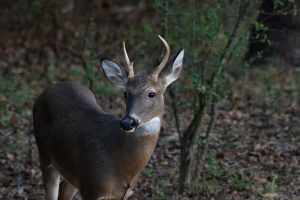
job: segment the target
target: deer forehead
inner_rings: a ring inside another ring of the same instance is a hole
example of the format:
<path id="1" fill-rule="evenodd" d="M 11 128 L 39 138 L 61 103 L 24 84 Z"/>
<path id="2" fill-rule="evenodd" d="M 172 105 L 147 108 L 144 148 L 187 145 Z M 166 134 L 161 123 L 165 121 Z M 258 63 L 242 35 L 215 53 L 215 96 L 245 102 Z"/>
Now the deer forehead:
<path id="1" fill-rule="evenodd" d="M 138 76 L 128 80 L 128 91 L 135 94 L 144 91 L 151 90 L 158 91 L 160 90 L 159 83 L 152 78 L 153 77 L 147 76 Z"/>

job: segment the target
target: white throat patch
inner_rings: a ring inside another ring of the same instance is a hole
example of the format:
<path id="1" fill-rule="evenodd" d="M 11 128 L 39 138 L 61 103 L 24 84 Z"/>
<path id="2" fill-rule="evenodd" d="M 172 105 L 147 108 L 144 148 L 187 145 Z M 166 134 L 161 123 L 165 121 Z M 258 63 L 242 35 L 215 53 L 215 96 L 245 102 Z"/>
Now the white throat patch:
<path id="1" fill-rule="evenodd" d="M 160 119 L 159 117 L 155 117 L 146 123 L 138 127 L 135 131 L 136 134 L 143 135 L 147 135 L 156 134 L 160 131 L 161 125 Z"/>

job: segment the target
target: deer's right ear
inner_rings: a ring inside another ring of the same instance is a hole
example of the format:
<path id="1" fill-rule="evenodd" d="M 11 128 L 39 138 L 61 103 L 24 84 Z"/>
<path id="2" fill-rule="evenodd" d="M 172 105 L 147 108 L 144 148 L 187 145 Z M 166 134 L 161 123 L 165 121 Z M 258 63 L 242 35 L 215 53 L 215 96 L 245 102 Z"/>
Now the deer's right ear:
<path id="1" fill-rule="evenodd" d="M 184 49 L 182 49 L 175 55 L 170 58 L 168 62 L 164 68 L 159 76 L 160 79 L 162 79 L 166 89 L 166 87 L 167 87 L 173 82 L 178 79 L 182 69 L 183 60 L 184 56 Z"/>
<path id="2" fill-rule="evenodd" d="M 102 69 L 105 75 L 112 84 L 118 88 L 124 90 L 126 89 L 127 76 L 125 72 L 123 71 L 121 66 L 118 64 L 108 59 L 105 58 L 100 60 L 102 68 Z"/>

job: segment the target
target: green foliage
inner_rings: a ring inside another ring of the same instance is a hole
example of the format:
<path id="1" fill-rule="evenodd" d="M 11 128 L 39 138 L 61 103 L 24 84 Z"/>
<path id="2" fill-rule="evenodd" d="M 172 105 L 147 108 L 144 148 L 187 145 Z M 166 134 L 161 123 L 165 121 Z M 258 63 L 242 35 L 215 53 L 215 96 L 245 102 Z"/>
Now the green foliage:
<path id="1" fill-rule="evenodd" d="M 268 107 L 275 111 L 282 110 L 289 106 L 286 102 L 286 96 L 294 97 L 290 99 L 289 103 L 290 105 L 293 101 L 295 105 L 299 104 L 299 90 L 298 85 L 300 82 L 300 72 L 294 74 L 292 79 L 293 81 L 289 80 L 294 84 L 289 83 L 284 74 L 279 73 L 273 70 L 272 67 L 262 66 L 252 69 L 249 73 L 249 80 L 255 83 L 259 86 L 257 90 L 255 95 L 260 97 L 256 99 L 256 103 L 260 105 L 264 105 L 267 99 L 268 103 Z"/>
<path id="2" fill-rule="evenodd" d="M 268 27 L 268 26 L 263 23 L 256 21 L 254 24 L 255 29 L 257 34 L 253 38 L 255 42 L 259 42 L 263 44 L 267 44 L 268 46 L 272 44 L 272 42 L 268 37 L 267 32 L 269 28 Z"/>
<path id="3" fill-rule="evenodd" d="M 270 12 L 265 12 L 261 11 L 260 15 L 263 16 L 262 19 L 263 20 L 257 19 L 261 21 L 255 21 L 253 25 L 256 34 L 252 35 L 251 42 L 254 43 L 259 43 L 266 46 L 266 50 L 273 45 L 273 41 L 268 38 L 269 30 L 270 29 L 272 29 L 272 27 L 270 28 L 268 23 L 268 19 L 273 17 L 276 16 L 281 16 L 294 15 L 294 16 L 298 14 L 298 8 L 294 0 L 273 0 L 269 2 L 273 4 L 273 8 Z M 260 52 L 259 51 L 258 55 L 254 56 L 254 59 L 252 57 L 252 60 L 259 59 L 261 57 L 260 53 L 264 53 L 265 49 Z"/>
<path id="4" fill-rule="evenodd" d="M 26 103 L 31 103 L 35 97 L 36 93 L 28 81 L 23 79 L 19 76 L 15 76 L 2 80 L 0 86 L 0 93 L 3 94 L 7 95 L 8 101 L 12 102 L 18 106 L 22 107 Z M 2 108 L 5 105 L 1 105 Z"/>
<path id="5" fill-rule="evenodd" d="M 219 100 L 223 99 L 222 97 L 226 95 L 228 90 L 225 76 L 226 72 L 222 70 L 232 59 L 236 61 L 241 60 L 247 48 L 248 42 L 248 36 L 249 24 L 251 24 L 253 19 L 249 18 L 240 26 L 243 27 L 237 31 L 241 32 L 232 38 L 233 25 L 239 16 L 235 14 L 228 14 L 224 8 L 224 2 L 220 1 L 201 3 L 192 0 L 184 4 L 180 1 L 155 0 L 154 7 L 161 13 L 162 17 L 161 27 L 162 27 L 168 40 L 173 46 L 183 45 L 186 50 L 185 61 L 186 70 L 184 70 L 192 85 L 188 85 L 182 90 L 193 92 L 204 86 L 207 98 L 212 94 L 219 96 Z M 236 9 L 235 13 L 238 13 L 238 7 L 243 1 L 231 3 L 232 9 Z M 214 72 L 217 86 L 210 86 Z M 233 40 L 231 46 L 228 47 L 228 40 Z M 257 24 L 258 28 L 263 29 L 263 25 Z"/>
<path id="6" fill-rule="evenodd" d="M 224 172 L 224 171 L 219 162 L 216 158 L 216 154 L 213 152 L 209 154 L 207 164 L 207 172 L 213 176 L 214 178 L 218 178 L 222 176 Z"/>
<path id="7" fill-rule="evenodd" d="M 191 80 L 194 87 L 199 87 L 199 86 L 201 83 L 201 79 L 202 79 L 201 75 L 197 73 L 194 73 L 190 75 Z"/>
<path id="8" fill-rule="evenodd" d="M 271 181 L 267 183 L 266 188 L 266 193 L 278 193 L 278 187 L 276 183 L 277 177 L 273 176 Z"/>
<path id="9" fill-rule="evenodd" d="M 11 113 L 10 113 L 8 108 L 3 106 L 2 104 L 0 111 L 0 127 L 8 127 L 10 125 L 11 121 L 11 117 L 12 117 Z"/>
<path id="10" fill-rule="evenodd" d="M 101 76 L 101 72 L 99 72 L 99 68 L 97 60 L 93 59 L 91 59 L 85 62 L 87 62 L 87 67 L 85 70 L 83 67 L 79 66 L 72 66 L 70 73 L 70 80 L 74 80 L 80 82 L 84 85 L 88 86 L 90 81 L 94 82 L 93 83 L 93 88 L 92 86 L 93 91 L 97 94 L 108 95 L 115 94 L 117 93 L 117 89 L 111 85 Z"/>
<path id="11" fill-rule="evenodd" d="M 258 31 L 267 31 L 268 29 L 268 27 L 264 24 L 260 22 L 256 21 L 254 24 L 255 30 Z"/>
<path id="12" fill-rule="evenodd" d="M 50 23 L 47 23 L 47 17 L 49 17 L 50 9 L 49 2 L 46 2 L 42 0 L 31 0 L 33 1 L 28 1 L 21 3 L 14 3 L 14 9 L 16 9 L 18 14 L 22 17 L 24 17 L 23 20 L 28 20 L 28 22 L 30 22 L 37 28 L 44 33 L 49 30 Z"/>
<path id="13" fill-rule="evenodd" d="M 248 177 L 245 175 L 235 175 L 233 178 L 233 188 L 236 190 L 246 190 L 251 188 L 252 183 L 250 177 Z"/>
<path id="14" fill-rule="evenodd" d="M 166 199 L 167 196 L 166 195 L 164 191 L 160 191 L 159 194 L 159 199 Z"/>
<path id="15" fill-rule="evenodd" d="M 30 5 L 29 4 L 27 8 L 28 10 L 28 11 L 31 15 L 34 22 L 38 25 L 42 22 L 43 18 L 44 14 L 45 16 L 46 6 L 40 1 L 42 0 L 35 0 L 33 1 L 32 1 Z"/>
<path id="16" fill-rule="evenodd" d="M 292 6 L 295 2 L 295 0 L 273 0 L 274 9 L 276 10 L 284 8 L 286 4 L 292 4 Z M 284 13 L 285 15 L 288 13 Z"/>
<path id="17" fill-rule="evenodd" d="M 148 34 L 153 33 L 153 27 L 148 23 L 147 23 L 143 24 L 143 26 L 144 32 Z"/>
<path id="18" fill-rule="evenodd" d="M 284 0 L 273 0 L 275 10 L 276 9 L 279 7 L 282 7 L 284 4 Z"/>
<path id="19" fill-rule="evenodd" d="M 32 106 L 35 98 L 36 98 L 37 92 L 33 87 L 32 82 L 23 78 L 22 76 L 16 75 L 17 76 L 12 76 L 5 79 L 1 80 L 0 89 L 0 128 L 3 127 L 15 126 L 19 121 L 22 125 L 25 120 L 28 124 L 28 115 L 30 115 L 30 112 L 26 112 L 27 108 Z M 19 117 L 23 117 L 20 120 Z"/>
<path id="20" fill-rule="evenodd" d="M 145 169 L 141 172 L 141 176 L 145 176 L 147 178 L 152 178 L 155 172 L 154 172 L 153 168 L 147 168 Z"/>

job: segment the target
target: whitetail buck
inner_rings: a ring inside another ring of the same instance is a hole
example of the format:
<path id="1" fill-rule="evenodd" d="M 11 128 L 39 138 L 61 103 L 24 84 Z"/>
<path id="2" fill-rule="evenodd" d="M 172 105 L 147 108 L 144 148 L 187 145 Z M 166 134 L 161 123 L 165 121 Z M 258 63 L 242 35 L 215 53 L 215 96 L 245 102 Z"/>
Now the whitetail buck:
<path id="1" fill-rule="evenodd" d="M 184 51 L 180 51 L 168 61 L 170 51 L 167 42 L 159 36 L 165 47 L 166 52 L 162 61 L 152 74 L 143 76 L 134 76 L 133 63 L 129 61 L 124 42 L 123 47 L 127 65 L 127 72 L 118 64 L 108 59 L 101 59 L 101 66 L 107 78 L 118 88 L 124 91 L 126 104 L 126 112 L 121 120 L 104 112 L 96 102 L 95 96 L 89 89 L 74 82 L 61 82 L 48 87 L 38 98 L 34 106 L 33 115 L 35 136 L 39 152 L 40 161 L 47 200 L 64 199 L 62 200 L 72 199 L 79 188 L 83 200 L 125 200 L 132 194 L 132 190 L 137 180 L 137 176 L 146 165 L 152 154 L 157 141 L 161 126 L 164 108 L 164 100 L 163 95 L 167 87 L 179 77 L 182 66 Z M 63 180 L 60 186 L 60 176 Z"/>

